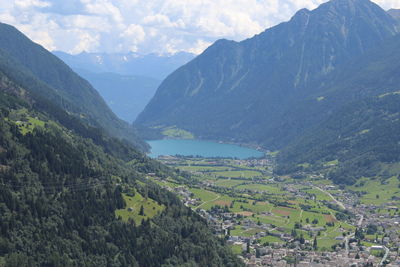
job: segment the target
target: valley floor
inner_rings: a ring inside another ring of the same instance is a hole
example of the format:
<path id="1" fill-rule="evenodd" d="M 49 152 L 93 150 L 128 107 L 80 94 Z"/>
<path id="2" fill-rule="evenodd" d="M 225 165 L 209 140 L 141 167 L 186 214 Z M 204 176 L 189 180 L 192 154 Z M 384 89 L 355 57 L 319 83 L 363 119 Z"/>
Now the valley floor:
<path id="1" fill-rule="evenodd" d="M 400 181 L 394 176 L 382 184 L 369 180 L 351 187 L 340 187 L 331 183 L 320 174 L 308 174 L 308 179 L 294 179 L 288 176 L 280 177 L 273 174 L 274 160 L 272 154 L 260 159 L 239 160 L 216 158 L 198 158 L 165 156 L 159 157 L 160 161 L 187 174 L 187 180 L 178 181 L 171 178 L 163 180 L 149 173 L 148 179 L 155 179 L 157 183 L 179 195 L 183 202 L 208 220 L 209 224 L 218 236 L 225 237 L 235 253 L 239 255 L 248 266 L 288 266 L 295 263 L 299 266 L 342 266 L 365 266 L 377 266 L 384 263 L 390 263 L 398 267 L 400 263 L 399 250 L 400 217 L 398 195 Z"/>

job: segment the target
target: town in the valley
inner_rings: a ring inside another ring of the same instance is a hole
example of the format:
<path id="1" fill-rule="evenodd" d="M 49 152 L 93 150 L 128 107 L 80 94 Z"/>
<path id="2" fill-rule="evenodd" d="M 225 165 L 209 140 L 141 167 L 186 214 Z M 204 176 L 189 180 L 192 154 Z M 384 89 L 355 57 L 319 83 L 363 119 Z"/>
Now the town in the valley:
<path id="1" fill-rule="evenodd" d="M 351 186 L 336 185 L 324 177 L 324 173 L 301 173 L 301 178 L 274 175 L 274 153 L 267 153 L 265 158 L 240 160 L 236 159 L 171 156 L 159 156 L 159 160 L 171 167 L 178 169 L 184 178 L 178 181 L 171 178 L 162 179 L 149 172 L 148 178 L 153 179 L 165 188 L 176 193 L 186 205 L 190 207 L 207 220 L 215 234 L 225 239 L 235 253 L 249 266 L 400 266 L 399 248 L 400 244 L 400 193 L 400 182 L 398 177 L 391 177 L 384 180 L 362 180 Z M 334 166 L 337 162 L 328 162 L 327 168 Z"/>

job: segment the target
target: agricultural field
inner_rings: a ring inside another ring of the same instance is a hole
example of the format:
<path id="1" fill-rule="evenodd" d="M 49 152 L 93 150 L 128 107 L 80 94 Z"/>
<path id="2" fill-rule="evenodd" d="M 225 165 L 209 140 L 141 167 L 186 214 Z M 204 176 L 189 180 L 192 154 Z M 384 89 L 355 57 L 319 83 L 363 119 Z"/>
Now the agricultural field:
<path id="1" fill-rule="evenodd" d="M 244 238 L 254 237 L 259 244 L 270 243 L 283 243 L 292 238 L 293 230 L 297 236 L 302 236 L 311 243 L 316 235 L 320 250 L 332 250 L 333 245 L 340 243 L 336 238 L 346 232 L 353 231 L 354 227 L 338 220 L 335 216 L 337 211 L 330 208 L 324 203 L 332 203 L 333 199 L 329 194 L 315 186 L 305 185 L 289 177 L 280 177 L 277 181 L 271 178 L 268 164 L 259 166 L 253 161 L 241 161 L 228 159 L 180 158 L 173 160 L 173 167 L 192 174 L 192 178 L 199 185 L 195 187 L 186 186 L 191 198 L 197 200 L 188 205 L 197 210 L 203 210 L 216 217 L 229 213 L 232 219 L 224 222 L 232 225 L 229 228 L 230 236 L 236 236 Z M 329 185 L 329 181 L 316 177 L 317 185 Z M 239 250 L 239 246 L 234 246 L 233 250 Z"/>
<path id="2" fill-rule="evenodd" d="M 354 186 L 350 187 L 350 189 L 356 192 L 360 192 L 361 194 L 360 201 L 365 204 L 372 204 L 379 205 L 391 202 L 399 207 L 400 207 L 400 201 L 397 199 L 400 195 L 400 182 L 398 178 L 394 176 L 384 181 L 377 180 L 373 180 L 364 178 L 359 180 Z"/>

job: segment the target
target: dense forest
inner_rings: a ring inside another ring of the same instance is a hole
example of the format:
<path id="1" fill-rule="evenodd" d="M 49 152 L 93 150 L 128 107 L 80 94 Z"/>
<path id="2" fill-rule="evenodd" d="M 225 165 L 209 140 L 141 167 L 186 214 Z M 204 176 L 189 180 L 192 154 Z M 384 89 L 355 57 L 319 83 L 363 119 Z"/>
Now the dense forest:
<path id="1" fill-rule="evenodd" d="M 91 127 L 34 93 L 28 91 L 4 75 L 0 73 L 0 218 L 0 265 L 9 266 L 241 266 L 240 262 L 224 244 L 223 240 L 216 239 L 209 229 L 205 220 L 184 206 L 175 195 L 162 189 L 145 178 L 146 173 L 153 172 L 161 176 L 177 175 L 167 168 L 139 153 L 130 145 L 109 136 L 101 130 Z M 148 218 L 137 224 L 132 220 L 124 221 L 114 213 L 127 205 L 122 195 L 133 190 L 162 205 L 165 209 L 153 218 Z"/>
<path id="2" fill-rule="evenodd" d="M 337 162 L 333 168 L 328 168 L 327 177 L 338 183 L 353 184 L 361 177 L 375 177 L 388 178 L 394 175 L 398 175 L 396 167 L 400 161 L 400 138 L 398 134 L 400 131 L 399 108 L 400 95 L 396 93 L 389 93 L 377 97 L 365 99 L 361 101 L 354 102 L 345 107 L 341 111 L 334 114 L 331 118 L 296 142 L 286 148 L 278 157 L 280 163 L 277 172 L 281 174 L 299 172 L 306 170 L 320 170 L 326 168 L 328 162 Z"/>

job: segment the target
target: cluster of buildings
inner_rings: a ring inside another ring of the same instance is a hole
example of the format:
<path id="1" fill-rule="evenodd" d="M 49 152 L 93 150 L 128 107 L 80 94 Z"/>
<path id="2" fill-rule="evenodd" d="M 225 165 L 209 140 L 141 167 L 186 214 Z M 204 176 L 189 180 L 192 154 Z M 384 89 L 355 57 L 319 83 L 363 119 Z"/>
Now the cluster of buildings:
<path id="1" fill-rule="evenodd" d="M 354 252 L 347 253 L 343 250 L 331 252 L 306 251 L 302 250 L 281 248 L 268 247 L 260 248 L 257 256 L 252 253 L 245 254 L 242 258 L 248 267 L 270 266 L 287 267 L 291 266 L 304 267 L 352 267 L 375 266 L 381 265 L 381 258 L 373 255 L 368 251 L 354 253 Z M 400 261 L 396 254 L 392 259 L 391 263 L 385 266 L 400 266 Z M 395 254 L 395 251 L 390 253 Z"/>
<path id="2" fill-rule="evenodd" d="M 379 229 L 376 234 L 377 238 L 372 238 L 370 234 L 365 234 L 361 244 L 356 241 L 353 233 L 348 237 L 341 236 L 335 237 L 339 244 L 334 251 L 313 251 L 312 242 L 307 240 L 302 245 L 283 229 L 269 224 L 257 223 L 252 220 L 244 219 L 238 214 L 227 212 L 222 209 L 208 211 L 200 208 L 202 202 L 198 199 L 194 199 L 192 193 L 183 186 L 170 189 L 179 195 L 187 206 L 196 207 L 200 215 L 206 219 L 216 234 L 226 237 L 228 244 L 241 247 L 242 252 L 241 257 L 247 266 L 294 266 L 298 267 L 305 266 L 341 266 L 345 267 L 378 266 L 400 266 L 399 248 L 400 244 L 400 213 L 396 203 L 387 203 L 380 205 L 368 204 L 360 204 L 360 196 L 348 191 L 341 190 L 335 186 L 321 184 L 317 187 L 310 182 L 305 182 L 300 180 L 299 183 L 323 191 L 331 196 L 332 200 L 328 202 L 351 212 L 353 216 L 349 222 L 359 229 L 366 229 L 372 224 Z M 272 165 L 272 161 L 265 159 L 250 159 L 248 160 L 229 160 L 229 164 L 252 167 Z M 305 191 L 299 190 L 299 184 L 287 184 L 283 187 L 284 191 L 290 192 L 298 197 L 312 200 L 313 196 Z M 239 225 L 244 230 L 258 229 L 252 236 L 244 236 L 230 235 L 230 230 Z M 270 235 L 279 238 L 282 242 L 263 244 L 256 241 Z M 323 232 L 325 228 L 308 225 L 303 225 L 301 229 L 308 232 Z M 181 163 L 179 158 L 169 157 L 164 159 L 176 164 Z M 208 164 L 228 164 L 221 159 L 216 159 Z M 213 184 L 204 184 L 205 188 Z M 369 245 L 363 247 L 363 242 Z M 312 178 L 320 178 L 316 176 Z"/>

